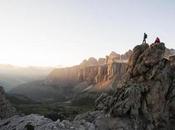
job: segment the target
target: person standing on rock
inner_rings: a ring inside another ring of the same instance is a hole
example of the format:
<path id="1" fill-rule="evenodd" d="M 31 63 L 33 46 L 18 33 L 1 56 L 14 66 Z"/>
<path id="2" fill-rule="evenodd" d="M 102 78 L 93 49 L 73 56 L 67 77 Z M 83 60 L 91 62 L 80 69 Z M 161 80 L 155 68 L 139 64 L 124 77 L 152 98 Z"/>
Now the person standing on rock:
<path id="1" fill-rule="evenodd" d="M 157 37 L 154 43 L 160 43 L 160 41 L 159 37 Z"/>
<path id="2" fill-rule="evenodd" d="M 144 33 L 143 42 L 141 43 L 146 43 L 147 35 L 148 34 Z"/>

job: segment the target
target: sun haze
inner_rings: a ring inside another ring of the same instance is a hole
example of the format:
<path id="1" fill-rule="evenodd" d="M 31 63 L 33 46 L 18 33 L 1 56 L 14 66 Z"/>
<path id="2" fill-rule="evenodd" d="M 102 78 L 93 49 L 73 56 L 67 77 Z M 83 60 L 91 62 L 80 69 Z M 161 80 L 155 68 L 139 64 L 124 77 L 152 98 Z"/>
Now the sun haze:
<path id="1" fill-rule="evenodd" d="M 58 65 L 69 66 L 80 63 L 83 59 L 92 56 L 97 57 L 104 57 L 112 51 L 115 51 L 119 53 L 123 53 L 129 49 L 131 49 L 142 41 L 144 31 L 148 33 L 148 42 L 151 43 L 158 35 L 162 41 L 165 42 L 167 47 L 171 48 L 175 48 L 175 38 L 174 40 L 175 28 L 174 24 L 175 22 L 175 1 L 171 0 L 131 0 L 106 0 L 0 0 L 0 59 L 1 63 L 26 66 L 30 65 L 45 66 L 53 66 Z"/>

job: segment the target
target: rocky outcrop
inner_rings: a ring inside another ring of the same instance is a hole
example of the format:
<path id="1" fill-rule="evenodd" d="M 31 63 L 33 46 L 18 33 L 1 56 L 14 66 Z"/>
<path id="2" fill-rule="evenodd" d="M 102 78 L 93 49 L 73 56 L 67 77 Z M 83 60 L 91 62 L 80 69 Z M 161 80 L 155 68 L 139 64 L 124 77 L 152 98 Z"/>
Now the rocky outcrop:
<path id="1" fill-rule="evenodd" d="M 0 89 L 0 119 L 8 118 L 9 117 L 15 114 L 15 110 L 8 101 L 5 97 L 5 93 L 3 88 L 1 86 Z"/>
<path id="2" fill-rule="evenodd" d="M 125 130 L 129 130 L 131 129 L 129 119 L 125 119 L 121 120 L 120 118 L 116 118 L 108 117 L 102 112 L 98 111 L 93 111 L 95 112 L 89 112 L 79 115 L 72 121 L 65 120 L 61 121 L 58 119 L 57 121 L 53 121 L 44 117 L 39 115 L 33 114 L 26 116 L 20 117 L 22 116 L 15 116 L 1 121 L 0 124 L 0 129 L 3 130 L 11 130 L 15 129 L 19 130 L 23 130 L 27 129 L 28 130 L 121 130 L 127 126 L 127 129 L 123 129 Z"/>
<path id="3" fill-rule="evenodd" d="M 0 129 L 3 130 L 15 130 L 13 129 L 20 130 L 95 130 L 95 125 L 92 123 L 88 122 L 84 120 L 80 120 L 74 121 L 71 122 L 67 120 L 63 120 L 63 121 L 58 120 L 54 122 L 51 120 L 47 118 L 44 118 L 44 116 L 37 115 L 33 114 L 30 115 L 21 117 L 22 116 L 14 116 L 5 120 L 2 120 L 0 123 Z"/>
<path id="4" fill-rule="evenodd" d="M 102 109 L 112 117 L 119 119 L 122 124 L 125 119 L 130 123 L 123 127 L 123 129 L 136 130 L 173 130 L 175 127 L 174 123 L 175 121 L 175 88 L 175 57 L 173 56 L 168 60 L 164 58 L 165 49 L 164 43 L 154 44 L 150 45 L 146 44 L 139 45 L 134 48 L 133 53 L 129 60 L 128 67 L 125 78 L 123 82 L 121 87 L 117 89 L 114 95 L 110 96 L 104 95 L 98 98 L 97 103 L 97 108 Z"/>

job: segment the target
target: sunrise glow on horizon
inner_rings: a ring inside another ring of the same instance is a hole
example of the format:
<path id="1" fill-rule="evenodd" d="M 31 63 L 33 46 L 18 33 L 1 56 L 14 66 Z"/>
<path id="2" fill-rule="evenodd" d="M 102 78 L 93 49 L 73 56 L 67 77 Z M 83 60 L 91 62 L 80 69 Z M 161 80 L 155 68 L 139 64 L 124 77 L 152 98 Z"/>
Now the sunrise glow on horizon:
<path id="1" fill-rule="evenodd" d="M 128 0 L 53 0 L 1 0 L 0 5 L 0 64 L 10 64 L 22 66 L 71 66 L 80 63 L 83 59 L 87 59 L 90 57 L 96 57 L 94 58 L 104 57 L 112 51 L 119 53 L 123 53 L 132 48 L 136 45 L 142 43 L 143 34 L 144 32 L 148 33 L 148 43 L 152 43 L 158 35 L 163 42 L 165 42 L 168 48 L 175 48 L 175 40 L 174 36 L 175 32 L 175 25 L 174 27 L 175 19 L 175 1 L 169 0 L 166 1 L 162 0 L 133 0 L 132 2 Z"/>

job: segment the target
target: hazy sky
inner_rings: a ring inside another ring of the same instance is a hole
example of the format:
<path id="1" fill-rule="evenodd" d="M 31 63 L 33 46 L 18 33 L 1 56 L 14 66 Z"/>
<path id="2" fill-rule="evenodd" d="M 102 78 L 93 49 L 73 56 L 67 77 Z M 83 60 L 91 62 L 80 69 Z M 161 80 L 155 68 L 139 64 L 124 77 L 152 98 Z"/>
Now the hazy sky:
<path id="1" fill-rule="evenodd" d="M 149 43 L 153 42 L 156 36 L 159 36 L 162 41 L 165 42 L 167 47 L 171 48 L 175 48 L 175 0 L 0 0 L 0 63 L 6 63 L 20 65 L 39 65 L 37 66 L 61 65 L 68 66 L 80 63 L 83 59 L 92 56 L 97 57 L 103 57 L 113 51 L 121 53 L 133 48 L 137 44 L 141 43 L 144 31 L 148 33 L 148 41 Z"/>

